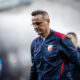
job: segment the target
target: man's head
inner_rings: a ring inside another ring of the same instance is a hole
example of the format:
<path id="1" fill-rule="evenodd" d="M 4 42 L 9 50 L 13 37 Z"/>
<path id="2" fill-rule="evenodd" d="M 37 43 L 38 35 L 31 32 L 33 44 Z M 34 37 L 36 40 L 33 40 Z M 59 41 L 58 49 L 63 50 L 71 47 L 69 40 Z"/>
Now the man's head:
<path id="1" fill-rule="evenodd" d="M 78 39 L 77 41 L 77 36 L 74 32 L 70 32 L 68 33 L 67 34 L 67 35 L 72 41 L 75 47 L 77 48 L 77 43 Z"/>
<path id="2" fill-rule="evenodd" d="M 35 30 L 38 34 L 39 35 L 41 35 L 43 37 L 47 37 L 49 35 L 50 31 L 49 25 L 50 21 L 50 19 L 47 12 L 42 10 L 37 10 L 35 11 L 34 11 L 30 14 L 33 16 L 32 19 L 32 23 Z"/>

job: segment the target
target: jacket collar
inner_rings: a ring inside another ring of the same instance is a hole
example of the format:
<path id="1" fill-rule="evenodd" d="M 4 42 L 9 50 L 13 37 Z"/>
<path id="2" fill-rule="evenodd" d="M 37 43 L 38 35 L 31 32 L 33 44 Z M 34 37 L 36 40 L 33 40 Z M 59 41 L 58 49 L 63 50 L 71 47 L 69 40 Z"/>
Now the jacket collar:
<path id="1" fill-rule="evenodd" d="M 46 43 L 47 42 L 55 38 L 54 34 L 54 30 L 50 29 L 50 33 L 45 39 Z M 41 38 L 42 40 L 42 37 Z"/>

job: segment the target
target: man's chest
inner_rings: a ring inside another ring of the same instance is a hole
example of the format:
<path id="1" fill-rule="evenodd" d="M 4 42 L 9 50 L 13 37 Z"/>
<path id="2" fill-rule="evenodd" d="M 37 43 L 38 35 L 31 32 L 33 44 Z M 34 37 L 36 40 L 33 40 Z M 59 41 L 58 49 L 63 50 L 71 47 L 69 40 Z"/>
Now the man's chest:
<path id="1" fill-rule="evenodd" d="M 40 43 L 36 43 L 36 46 L 35 44 L 33 55 L 34 53 L 34 58 L 44 58 L 48 59 L 52 58 L 56 58 L 59 54 L 58 51 L 59 53 L 59 47 L 60 47 L 58 43 L 57 44 L 56 40 L 51 41 L 47 42 L 45 41 Z"/>

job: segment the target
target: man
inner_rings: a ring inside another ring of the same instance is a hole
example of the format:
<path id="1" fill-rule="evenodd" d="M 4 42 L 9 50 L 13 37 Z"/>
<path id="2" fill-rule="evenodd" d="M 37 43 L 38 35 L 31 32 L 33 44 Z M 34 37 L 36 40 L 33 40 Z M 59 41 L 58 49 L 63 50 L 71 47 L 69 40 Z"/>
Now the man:
<path id="1" fill-rule="evenodd" d="M 39 36 L 35 39 L 33 41 L 31 45 L 31 53 L 32 63 L 30 76 L 30 80 L 69 80 L 72 78 L 68 79 L 65 75 L 65 78 L 64 75 L 68 70 L 68 64 L 67 64 L 69 60 L 73 63 L 79 66 L 77 67 L 80 67 L 80 59 L 79 55 L 80 55 L 77 50 L 74 46 L 70 39 L 63 34 L 50 29 L 49 24 L 50 24 L 50 20 L 49 16 L 47 12 L 42 10 L 35 10 L 37 11 L 33 11 L 31 15 L 32 15 L 32 24 L 34 29 L 38 34 Z"/>
<path id="2" fill-rule="evenodd" d="M 68 33 L 67 34 L 67 35 L 72 41 L 76 49 L 77 47 L 78 49 L 77 43 L 78 41 L 77 36 L 74 32 L 70 32 Z"/>
<path id="3" fill-rule="evenodd" d="M 80 80 L 80 68 L 79 68 L 75 65 L 71 63 L 69 63 L 70 71 L 72 73 L 74 80 Z M 78 40 L 77 36 L 74 32 L 71 32 L 67 33 L 67 35 L 72 41 L 75 47 L 76 49 L 77 47 L 77 49 L 80 53 L 80 49 L 77 44 Z"/>

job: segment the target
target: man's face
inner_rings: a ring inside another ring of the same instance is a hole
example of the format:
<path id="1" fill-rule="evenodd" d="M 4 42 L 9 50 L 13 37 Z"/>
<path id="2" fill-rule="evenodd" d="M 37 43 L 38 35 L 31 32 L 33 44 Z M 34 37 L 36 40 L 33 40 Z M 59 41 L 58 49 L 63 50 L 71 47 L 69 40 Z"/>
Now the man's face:
<path id="1" fill-rule="evenodd" d="M 71 39 L 75 47 L 77 44 L 77 38 L 76 38 L 71 34 L 66 35 Z"/>
<path id="2" fill-rule="evenodd" d="M 42 15 L 35 15 L 37 16 L 33 16 L 32 21 L 33 26 L 35 30 L 38 34 L 39 35 L 44 36 L 42 35 L 46 35 L 45 34 L 49 28 L 49 22 L 48 21 L 43 19 Z"/>

